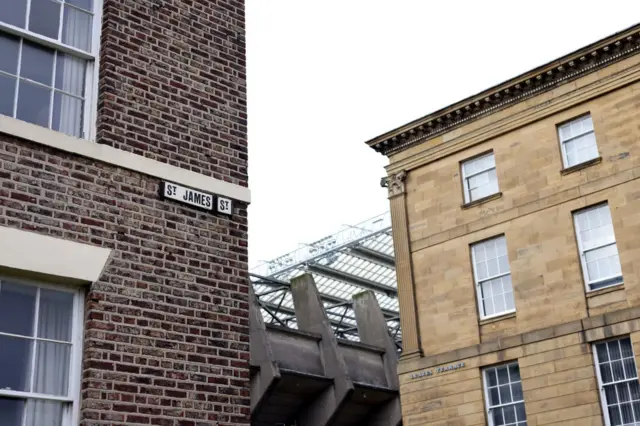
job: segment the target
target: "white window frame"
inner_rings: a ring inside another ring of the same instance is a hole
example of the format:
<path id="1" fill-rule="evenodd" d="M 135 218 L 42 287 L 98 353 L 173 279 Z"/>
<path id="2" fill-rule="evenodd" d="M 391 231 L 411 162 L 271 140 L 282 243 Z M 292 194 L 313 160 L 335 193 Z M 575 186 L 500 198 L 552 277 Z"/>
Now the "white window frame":
<path id="1" fill-rule="evenodd" d="M 460 166 L 461 168 L 462 183 L 463 187 L 464 199 L 465 203 L 469 203 L 476 200 L 471 200 L 471 192 L 469 186 L 469 179 L 480 174 L 493 170 L 497 169 L 495 162 L 495 155 L 493 151 L 481 155 L 469 159 L 462 162 Z M 488 157 L 494 157 L 494 166 L 486 168 L 469 175 L 466 175 L 464 165 L 487 158 Z M 489 194 L 487 197 L 499 192 L 499 184 L 496 176 L 496 182 L 498 187 L 498 191 L 492 194 Z"/>
<path id="2" fill-rule="evenodd" d="M 482 376 L 485 407 L 485 411 L 487 419 L 488 426 L 494 426 L 494 422 L 492 414 L 492 410 L 497 407 L 499 408 L 514 405 L 519 403 L 523 403 L 526 411 L 526 404 L 524 400 L 524 389 L 523 392 L 523 397 L 521 400 L 509 402 L 511 403 L 492 406 L 490 401 L 489 384 L 488 386 L 487 372 L 491 370 L 496 370 L 501 367 L 507 367 L 507 372 L 510 365 L 519 365 L 518 360 L 501 364 L 493 365 L 482 368 L 481 372 Z M 520 378 L 520 383 L 522 387 L 522 378 Z M 524 420 L 528 425 L 528 420 Z M 509 384 L 513 383 L 510 379 Z M 497 372 L 496 374 L 496 381 L 497 379 Z"/>
<path id="3" fill-rule="evenodd" d="M 81 391 L 82 364 L 84 329 L 84 291 L 80 288 L 71 286 L 52 284 L 4 276 L 0 276 L 0 287 L 4 281 L 22 285 L 43 288 L 70 293 L 74 295 L 71 341 L 72 345 L 70 353 L 70 370 L 68 396 L 55 396 L 30 392 L 16 391 L 0 389 L 0 397 L 11 397 L 24 400 L 35 399 L 64 402 L 69 403 L 69 409 L 63 411 L 63 419 L 62 426 L 73 426 L 79 424 Z M 34 313 L 37 324 L 38 305 L 36 305 Z M 0 335 L 11 336 L 16 336 L 12 334 L 0 332 Z M 31 373 L 34 367 L 32 360 Z M 27 420 L 23 417 L 23 423 Z M 25 336 L 17 336 L 22 338 Z M 35 361 L 35 353 L 33 356 Z"/>
<path id="4" fill-rule="evenodd" d="M 83 111 L 83 123 L 81 139 L 95 141 L 98 97 L 99 65 L 99 54 L 103 6 L 103 0 L 93 0 L 94 4 L 92 28 L 92 35 L 91 52 L 87 52 L 72 46 L 66 45 L 56 40 L 4 22 L 0 20 L 0 32 L 4 32 L 56 50 L 82 59 L 87 60 L 85 79 L 85 93 Z M 29 19 L 31 0 L 27 0 L 26 19 Z M 58 31 L 61 35 L 62 21 Z M 18 97 L 17 95 L 14 104 L 14 109 Z M 59 20 L 62 20 L 62 12 Z M 19 61 L 18 70 L 20 65 Z"/>
<path id="5" fill-rule="evenodd" d="M 566 143 L 588 134 L 595 134 L 595 128 L 593 124 L 593 120 L 591 114 L 589 113 L 574 118 L 557 126 L 558 138 L 560 142 L 563 163 L 563 167 L 566 168 L 574 167 L 584 163 L 591 160 L 586 160 L 583 162 L 569 165 L 566 151 Z M 587 119 L 585 118 L 589 118 L 592 122 L 592 130 L 572 137 L 565 140 L 562 136 L 562 129 L 568 126 L 577 121 Z M 597 148 L 597 139 L 596 141 L 596 150 Z"/>
<path id="6" fill-rule="evenodd" d="M 611 426 L 611 424 L 608 407 L 605 389 L 604 388 L 605 386 L 602 380 L 600 368 L 600 364 L 596 347 L 597 344 L 607 343 L 613 341 L 619 341 L 625 339 L 631 339 L 630 335 L 618 336 L 614 338 L 598 341 L 591 344 L 592 348 L 597 380 L 600 396 L 600 400 L 603 417 L 606 426 Z M 634 363 L 636 368 L 634 370 L 636 373 L 636 380 L 638 380 L 637 364 L 635 358 L 635 353 L 633 349 L 633 341 L 631 341 L 631 347 Z M 633 379 L 625 379 L 607 383 L 606 385 L 611 385 L 633 381 Z"/>
<path id="7" fill-rule="evenodd" d="M 476 295 L 479 315 L 481 320 L 489 319 L 506 315 L 516 312 L 515 303 L 515 296 L 514 299 L 514 308 L 506 310 L 502 312 L 489 315 L 485 315 L 482 299 L 482 293 L 481 284 L 487 281 L 490 281 L 494 279 L 503 277 L 511 274 L 510 265 L 508 258 L 508 245 L 507 248 L 507 259 L 509 263 L 509 272 L 505 273 L 500 273 L 494 276 L 488 277 L 480 281 L 479 281 L 476 269 L 476 257 L 474 247 L 493 240 L 501 239 L 505 239 L 505 246 L 506 244 L 506 236 L 502 234 L 478 242 L 472 243 L 470 247 L 471 252 L 472 270 L 476 291 Z M 514 293 L 513 282 L 512 283 L 512 294 Z"/>
<path id="8" fill-rule="evenodd" d="M 610 276 L 593 281 L 590 281 L 586 260 L 586 253 L 595 250 L 610 246 L 611 245 L 615 245 L 617 251 L 617 240 L 615 236 L 615 228 L 614 230 L 613 241 L 602 245 L 585 250 L 581 237 L 581 232 L 579 224 L 578 217 L 581 213 L 585 213 L 589 211 L 604 207 L 608 208 L 611 215 L 610 208 L 607 201 L 573 212 L 573 218 L 582 271 L 586 291 L 591 292 L 599 290 L 603 288 L 607 288 L 623 284 L 623 274 Z M 617 278 L 621 277 L 621 282 L 594 289 L 591 289 L 590 285 L 596 284 Z"/>

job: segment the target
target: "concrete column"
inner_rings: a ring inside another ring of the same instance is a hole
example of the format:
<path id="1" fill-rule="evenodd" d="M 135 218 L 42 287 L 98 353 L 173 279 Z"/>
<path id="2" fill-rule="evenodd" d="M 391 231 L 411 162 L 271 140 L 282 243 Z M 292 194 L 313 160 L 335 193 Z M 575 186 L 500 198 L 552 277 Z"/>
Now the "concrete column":
<path id="1" fill-rule="evenodd" d="M 281 378 L 280 372 L 271 348 L 259 304 L 254 292 L 252 283 L 249 283 L 250 321 L 250 365 L 259 367 L 259 371 L 251 379 L 251 413 L 256 412 Z"/>
<path id="2" fill-rule="evenodd" d="M 299 417 L 299 425 L 312 426 L 328 426 L 335 417 L 354 389 L 353 382 L 349 379 L 346 363 L 339 350 L 337 342 L 313 278 L 309 273 L 290 280 L 292 294 L 299 330 L 320 334 L 323 338 L 319 343 L 323 361 L 324 375 L 334 380 L 334 384 L 327 389 L 322 395 L 311 403 Z"/>
<path id="3" fill-rule="evenodd" d="M 388 388 L 399 390 L 399 382 L 397 369 L 398 357 L 395 343 L 389 332 L 387 323 L 373 291 L 366 291 L 353 296 L 354 303 L 353 305 L 360 339 L 362 343 L 385 348 L 384 361 L 383 359 Z M 370 426 L 399 426 L 402 422 L 402 412 L 399 398 L 394 398 L 383 407 L 368 420 Z"/>
<path id="4" fill-rule="evenodd" d="M 401 360 L 410 359 L 421 356 L 422 352 L 419 333 L 419 328 L 413 274 L 407 217 L 405 180 L 407 176 L 406 172 L 401 171 L 387 178 L 387 183 L 389 195 L 396 266 L 396 271 L 403 345 L 403 351 Z"/>

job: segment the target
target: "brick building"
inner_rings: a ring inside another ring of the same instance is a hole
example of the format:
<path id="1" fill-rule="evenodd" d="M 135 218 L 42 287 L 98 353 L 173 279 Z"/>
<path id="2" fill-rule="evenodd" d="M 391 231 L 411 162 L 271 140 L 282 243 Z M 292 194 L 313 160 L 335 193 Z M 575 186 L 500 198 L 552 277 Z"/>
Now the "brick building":
<path id="1" fill-rule="evenodd" d="M 4 426 L 138 425 L 249 425 L 249 348 L 246 204 L 250 202 L 247 168 L 244 2 L 240 0 L 67 0 L 63 1 L 16 0 L 0 9 L 0 424 Z"/>
<path id="2" fill-rule="evenodd" d="M 398 364 L 404 425 L 628 425 L 640 423 L 640 238 L 640 53 L 640 24 L 577 51 L 367 142 L 371 147 L 389 157 L 388 176 L 382 181 L 389 189 L 404 351 Z"/>

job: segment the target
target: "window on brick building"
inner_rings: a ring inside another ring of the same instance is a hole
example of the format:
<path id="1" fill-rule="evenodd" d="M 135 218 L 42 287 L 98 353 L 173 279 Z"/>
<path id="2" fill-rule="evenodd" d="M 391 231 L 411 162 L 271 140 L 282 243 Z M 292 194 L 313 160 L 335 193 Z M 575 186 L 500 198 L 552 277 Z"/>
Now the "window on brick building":
<path id="1" fill-rule="evenodd" d="M 480 315 L 482 319 L 488 318 L 508 313 L 515 312 L 515 308 L 506 241 L 504 235 L 472 245 L 472 262 Z"/>
<path id="2" fill-rule="evenodd" d="M 595 344 L 594 356 L 597 367 L 597 374 L 601 395 L 601 400 L 606 426 L 629 425 L 640 424 L 640 388 L 632 345 L 629 336 L 621 339 L 612 340 Z"/>
<path id="3" fill-rule="evenodd" d="M 568 168 L 599 157 L 593 125 L 592 119 L 590 115 L 586 115 L 573 120 L 559 126 L 558 131 L 560 141 L 564 167 Z"/>
<path id="4" fill-rule="evenodd" d="M 617 246 L 609 206 L 605 203 L 582 210 L 574 213 L 574 221 L 576 229 L 577 239 L 584 278 L 588 290 L 593 290 L 614 285 L 621 284 L 623 280 Z"/>
<path id="5" fill-rule="evenodd" d="M 0 424 L 15 426 L 70 426 L 76 424 L 79 394 L 82 327 L 81 309 L 82 303 L 81 293 L 73 289 L 0 279 Z"/>
<path id="6" fill-rule="evenodd" d="M 464 191 L 464 199 L 466 203 L 481 199 L 496 193 L 499 191 L 498 182 L 496 172 L 495 158 L 493 153 L 490 153 L 468 160 L 462 163 L 462 176 Z"/>
<path id="7" fill-rule="evenodd" d="M 12 0 L 11 4 L 0 8 L 0 95 L 0 114 L 53 129 L 73 136 L 91 138 L 91 124 L 94 120 L 97 89 L 97 52 L 99 43 L 100 9 L 100 0 Z"/>
<path id="8" fill-rule="evenodd" d="M 487 412 L 487 417 L 489 421 L 489 426 L 525 426 L 527 425 L 523 393 L 518 362 L 487 368 L 483 370 L 485 400 Z"/>

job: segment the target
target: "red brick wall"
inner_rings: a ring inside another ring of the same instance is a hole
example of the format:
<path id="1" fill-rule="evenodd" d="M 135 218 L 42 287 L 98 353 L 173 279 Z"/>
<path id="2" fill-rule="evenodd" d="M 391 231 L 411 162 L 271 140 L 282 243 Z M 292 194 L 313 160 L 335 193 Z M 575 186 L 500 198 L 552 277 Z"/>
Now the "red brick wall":
<path id="1" fill-rule="evenodd" d="M 97 139 L 99 143 L 106 144 L 247 187 L 247 136 L 244 0 L 104 0 L 104 9 L 101 44 Z"/>
<path id="2" fill-rule="evenodd" d="M 158 200 L 159 179 L 53 150 L 0 133 L 0 225 L 114 249 L 101 280 L 87 289 L 81 413 L 81 425 L 239 426 L 249 424 L 249 357 L 246 206 L 236 201 L 232 218 L 206 213 L 169 201 Z M 247 187 L 247 135 L 244 17 L 243 0 L 104 0 L 97 125 L 97 142 Z"/>
<path id="3" fill-rule="evenodd" d="M 249 425 L 249 357 L 246 207 L 238 203 L 231 218 L 200 212 L 173 202 L 158 200 L 158 179 L 65 154 L 0 134 L 0 226 L 7 226 L 114 249 L 112 257 L 101 279 L 87 290 L 81 417 L 83 425 L 217 425 Z"/>

